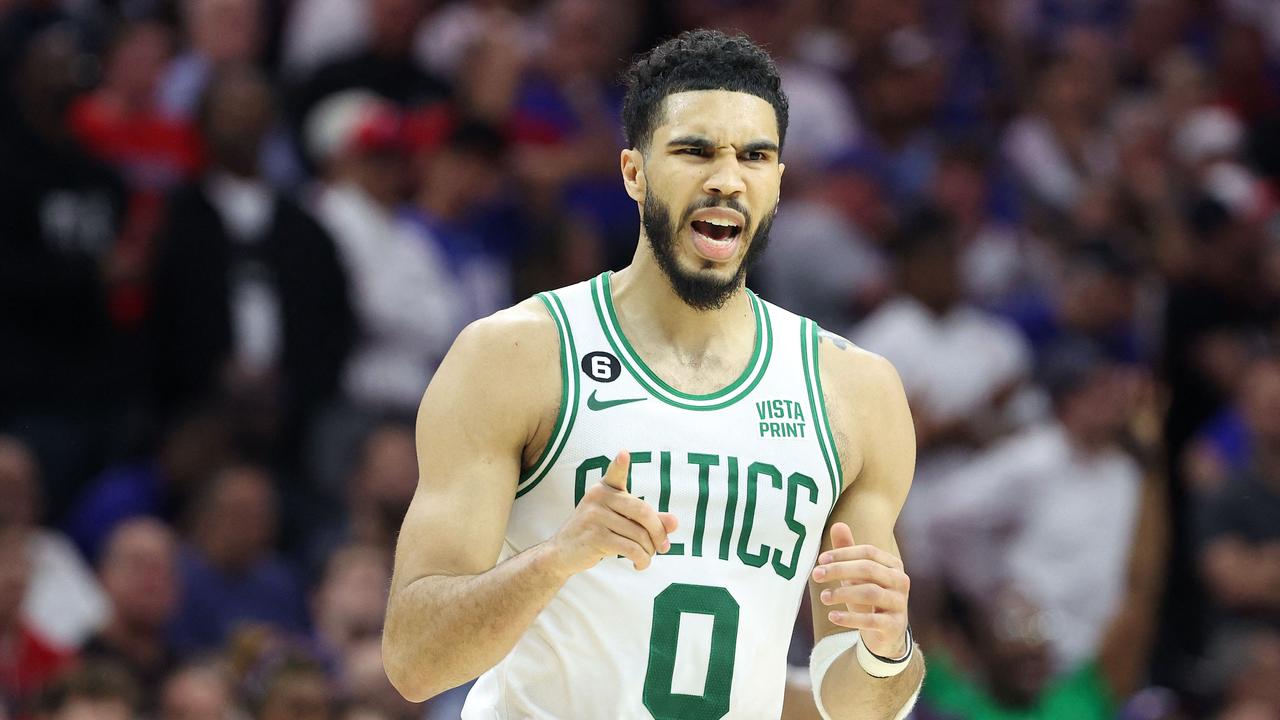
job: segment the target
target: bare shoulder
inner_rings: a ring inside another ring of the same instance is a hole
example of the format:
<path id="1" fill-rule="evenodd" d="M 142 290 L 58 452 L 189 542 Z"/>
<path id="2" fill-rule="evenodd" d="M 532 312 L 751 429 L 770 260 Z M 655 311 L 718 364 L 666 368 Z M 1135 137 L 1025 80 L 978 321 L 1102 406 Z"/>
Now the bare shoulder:
<path id="1" fill-rule="evenodd" d="M 900 378 L 892 363 L 882 356 L 860 347 L 843 337 L 824 329 L 819 329 L 819 364 L 824 384 L 830 387 L 837 400 L 855 397 L 862 398 L 858 405 L 874 410 L 878 402 L 899 396 L 903 392 Z"/>
<path id="2" fill-rule="evenodd" d="M 539 299 L 529 298 L 518 304 L 472 322 L 459 335 L 448 355 L 461 355 L 471 363 L 500 366 L 509 363 L 520 364 L 545 360 L 557 361 L 558 355 L 558 339 L 554 321 Z"/>
<path id="3" fill-rule="evenodd" d="M 819 369 L 830 422 L 848 486 L 850 479 L 861 476 L 868 468 L 879 464 L 881 453 L 909 452 L 914 459 L 914 429 L 901 380 L 892 363 L 882 356 L 858 346 L 847 339 L 829 331 L 819 330 Z"/>
<path id="4" fill-rule="evenodd" d="M 457 337 L 425 393 L 419 415 L 419 428 L 431 427 L 433 436 L 440 437 L 434 429 L 444 423 L 485 435 L 497 435 L 494 441 L 519 452 L 540 433 L 549 416 L 553 422 L 560 399 L 560 357 L 558 333 L 553 319 L 539 300 L 531 298 L 516 305 L 470 323 Z"/>

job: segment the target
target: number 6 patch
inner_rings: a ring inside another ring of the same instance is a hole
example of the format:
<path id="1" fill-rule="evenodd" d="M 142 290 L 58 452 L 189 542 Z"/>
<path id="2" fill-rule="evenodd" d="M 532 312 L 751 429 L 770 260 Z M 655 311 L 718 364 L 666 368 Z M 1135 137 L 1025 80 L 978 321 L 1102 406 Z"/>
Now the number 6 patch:
<path id="1" fill-rule="evenodd" d="M 609 353 L 601 351 L 594 351 L 582 357 L 581 364 L 582 371 L 595 380 L 601 382 L 611 382 L 617 379 L 621 372 L 621 364 L 617 357 Z"/>

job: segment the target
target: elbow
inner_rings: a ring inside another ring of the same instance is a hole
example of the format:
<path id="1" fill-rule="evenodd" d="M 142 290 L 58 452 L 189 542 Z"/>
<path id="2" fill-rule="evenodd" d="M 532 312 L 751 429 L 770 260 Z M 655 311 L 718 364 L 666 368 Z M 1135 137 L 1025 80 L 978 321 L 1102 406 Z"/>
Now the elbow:
<path id="1" fill-rule="evenodd" d="M 384 653 L 384 669 L 391 684 L 400 695 L 406 700 L 413 703 L 422 703 L 429 699 L 439 692 L 433 688 L 428 672 L 408 672 L 398 663 L 391 661 Z"/>
<path id="2" fill-rule="evenodd" d="M 406 700 L 415 703 L 424 702 L 445 689 L 437 681 L 436 673 L 429 658 L 418 657 L 411 660 L 405 656 L 404 649 L 395 647 L 384 632 L 382 654 L 384 672 L 394 689 Z"/>

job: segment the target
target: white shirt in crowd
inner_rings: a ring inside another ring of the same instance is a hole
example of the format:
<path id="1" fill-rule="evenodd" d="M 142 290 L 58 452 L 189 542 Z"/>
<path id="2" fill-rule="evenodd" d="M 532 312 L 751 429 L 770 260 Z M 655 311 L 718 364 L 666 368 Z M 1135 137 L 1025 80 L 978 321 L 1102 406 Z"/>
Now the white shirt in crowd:
<path id="1" fill-rule="evenodd" d="M 929 535 L 948 575 L 962 590 L 980 597 L 1002 583 L 1011 583 L 1036 602 L 1046 614 L 1055 660 L 1063 671 L 1095 657 L 1102 636 L 1121 601 L 1140 502 L 1141 469 L 1135 460 L 1117 447 L 1088 452 L 1072 444 L 1062 424 L 1052 421 L 1034 427 L 989 449 L 937 484 L 930 494 L 932 525 Z"/>
<path id="2" fill-rule="evenodd" d="M 104 624 L 110 611 L 110 602 L 101 588 L 94 573 L 71 542 L 60 533 L 46 529 L 38 529 L 31 533 L 28 550 L 32 573 L 23 602 L 23 613 L 31 628 L 44 639 L 62 648 L 77 648 Z"/>
<path id="3" fill-rule="evenodd" d="M 451 278 L 438 251 L 396 219 L 395 215 L 351 184 L 328 185 L 317 198 L 316 214 L 333 237 L 348 275 L 359 333 L 343 378 L 346 395 L 361 406 L 413 412 L 439 361 L 455 336 L 457 311 Z"/>
<path id="4" fill-rule="evenodd" d="M 897 369 L 909 397 L 936 418 L 944 421 L 972 415 L 983 410 L 995 392 L 1028 376 L 1032 367 L 1030 346 L 1013 325 L 996 316 L 971 306 L 959 305 L 942 315 L 937 315 L 917 300 L 907 295 L 900 295 L 886 302 L 851 331 L 849 338 L 862 347 L 887 358 Z"/>

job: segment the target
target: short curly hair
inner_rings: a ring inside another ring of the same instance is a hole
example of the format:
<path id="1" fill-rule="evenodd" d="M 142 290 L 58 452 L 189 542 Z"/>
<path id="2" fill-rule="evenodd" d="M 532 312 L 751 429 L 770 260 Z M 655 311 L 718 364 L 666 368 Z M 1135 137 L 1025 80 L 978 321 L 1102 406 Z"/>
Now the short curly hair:
<path id="1" fill-rule="evenodd" d="M 701 29 L 681 33 L 636 58 L 625 74 L 626 95 L 622 115 L 626 141 L 630 147 L 643 150 L 651 140 L 654 129 L 661 122 L 662 102 L 667 96 L 679 92 L 705 90 L 726 90 L 754 95 L 768 101 L 775 110 L 780 148 L 785 138 L 788 122 L 788 103 L 776 66 L 767 52 L 744 35 L 730 36 L 718 31 Z"/>

